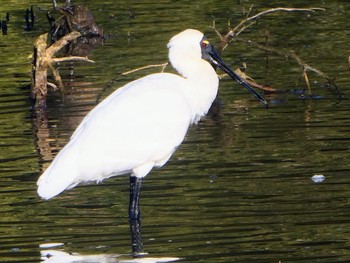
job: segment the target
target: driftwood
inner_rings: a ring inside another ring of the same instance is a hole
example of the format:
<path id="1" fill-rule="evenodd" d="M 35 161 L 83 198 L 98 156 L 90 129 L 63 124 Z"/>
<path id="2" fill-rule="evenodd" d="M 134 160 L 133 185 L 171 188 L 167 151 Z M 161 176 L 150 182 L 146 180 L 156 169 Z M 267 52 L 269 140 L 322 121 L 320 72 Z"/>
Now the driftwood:
<path id="1" fill-rule="evenodd" d="M 46 106 L 47 87 L 49 86 L 55 89 L 59 88 L 63 88 L 62 80 L 58 72 L 53 65 L 53 63 L 61 62 L 66 61 L 81 61 L 94 62 L 86 57 L 72 56 L 57 58 L 53 57 L 57 52 L 70 42 L 78 38 L 81 34 L 77 32 L 72 32 L 48 47 L 47 41 L 48 37 L 47 33 L 39 36 L 36 40 L 34 44 L 33 66 L 32 71 L 31 97 L 35 102 L 35 108 L 45 108 Z M 56 84 L 47 81 L 47 75 L 49 69 L 52 73 Z"/>

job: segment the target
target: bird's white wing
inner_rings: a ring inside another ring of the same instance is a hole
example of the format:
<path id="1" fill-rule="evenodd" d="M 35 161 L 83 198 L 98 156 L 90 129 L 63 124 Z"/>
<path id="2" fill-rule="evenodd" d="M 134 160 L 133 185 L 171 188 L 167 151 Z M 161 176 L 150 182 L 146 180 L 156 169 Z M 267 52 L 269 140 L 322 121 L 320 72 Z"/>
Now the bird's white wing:
<path id="1" fill-rule="evenodd" d="M 163 165 L 183 140 L 191 121 L 191 109 L 181 89 L 186 88 L 186 84 L 181 77 L 170 74 L 154 74 L 130 83 L 113 93 L 88 114 L 74 133 L 71 140 L 57 156 L 51 165 L 38 182 L 40 192 L 40 184 L 46 184 L 46 189 L 49 185 L 59 190 L 50 190 L 47 199 L 55 192 L 60 191 L 56 195 L 67 188 L 73 187 L 80 182 L 91 181 L 99 181 L 114 175 L 139 171 L 139 176 L 145 176 L 153 166 L 159 166 Z"/>
<path id="2" fill-rule="evenodd" d="M 179 91 L 177 86 L 170 86 L 161 78 L 164 74 L 158 74 L 131 83 L 110 99 L 103 105 L 95 110 L 72 139 L 72 143 L 79 145 L 79 155 L 78 160 L 81 176 L 94 176 L 88 180 L 96 180 L 97 174 L 104 177 L 127 172 L 145 163 L 152 162 L 156 165 L 161 162 L 171 154 L 182 141 L 190 124 L 190 109 L 183 95 Z M 176 76 L 173 81 L 178 81 L 182 78 Z"/>

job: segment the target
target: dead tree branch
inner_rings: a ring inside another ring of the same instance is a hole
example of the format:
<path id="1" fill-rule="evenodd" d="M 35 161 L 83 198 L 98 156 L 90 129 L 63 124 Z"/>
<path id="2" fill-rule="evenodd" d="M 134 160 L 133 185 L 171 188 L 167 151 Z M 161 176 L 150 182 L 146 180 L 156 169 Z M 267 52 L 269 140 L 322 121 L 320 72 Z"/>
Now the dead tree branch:
<path id="1" fill-rule="evenodd" d="M 159 67 L 161 67 L 161 71 L 162 73 L 168 64 L 168 62 L 160 64 L 147 65 L 142 67 L 141 67 L 128 71 L 122 73 L 120 74 L 124 76 L 141 70 L 152 68 Z"/>
<path id="2" fill-rule="evenodd" d="M 312 8 L 314 7 L 308 8 L 292 8 L 276 7 L 278 8 L 274 8 L 263 11 L 253 16 L 249 17 L 244 20 L 248 21 L 255 20 L 260 17 L 267 14 L 280 11 L 293 12 L 312 12 L 321 11 L 325 11 L 325 9 L 323 8 Z"/>
<path id="3" fill-rule="evenodd" d="M 275 48 L 266 45 L 262 45 L 250 40 L 245 40 L 237 36 L 246 29 L 256 23 L 257 19 L 265 15 L 276 12 L 307 12 L 326 11 L 322 8 L 289 8 L 279 7 L 266 10 L 258 13 L 254 15 L 250 16 L 253 6 L 251 6 L 245 18 L 239 22 L 237 26 L 233 27 L 229 26 L 229 29 L 227 33 L 223 35 L 216 29 L 214 20 L 212 28 L 220 38 L 220 43 L 218 48 L 218 52 L 222 52 L 229 44 L 230 42 L 235 41 L 242 42 L 252 47 L 269 52 L 277 54 L 284 57 L 288 59 L 293 59 L 301 68 L 302 72 L 302 76 L 308 88 L 310 96 L 311 94 L 311 90 L 309 78 L 307 72 L 309 71 L 313 72 L 317 74 L 326 80 L 330 86 L 334 87 L 336 91 L 340 94 L 340 92 L 335 83 L 335 80 L 316 68 L 311 66 L 305 62 L 293 51 L 288 51 Z M 278 91 L 269 86 L 259 85 L 261 84 L 256 83 L 249 77 L 243 73 L 242 77 L 246 79 L 250 84 L 258 88 L 269 92 Z"/>
<path id="4" fill-rule="evenodd" d="M 246 40 L 239 37 L 235 37 L 233 41 L 242 42 L 252 47 L 265 51 L 277 54 L 286 58 L 287 59 L 289 58 L 295 60 L 300 67 L 302 68 L 303 72 L 310 71 L 311 71 L 319 75 L 323 78 L 330 82 L 334 79 L 332 78 L 316 68 L 315 68 L 311 66 L 305 62 L 293 51 L 288 51 L 279 49 L 269 46 L 262 45 L 257 43 L 250 40 Z"/>
<path id="5" fill-rule="evenodd" d="M 237 36 L 245 30 L 256 23 L 257 19 L 264 15 L 270 14 L 271 13 L 284 11 L 285 12 L 308 12 L 325 11 L 325 9 L 321 8 L 289 8 L 279 7 L 266 10 L 252 16 L 249 16 L 252 11 L 253 6 L 252 5 L 248 12 L 246 18 L 245 18 L 239 22 L 237 26 L 233 28 L 230 27 L 227 33 L 223 36 L 216 30 L 215 26 L 215 24 L 213 28 L 220 37 L 221 42 L 219 48 L 218 48 L 220 53 L 236 35 Z"/>
<path id="6" fill-rule="evenodd" d="M 68 56 L 69 57 L 54 58 L 54 55 L 65 46 L 72 41 L 73 41 L 82 35 L 77 32 L 71 32 L 50 46 L 48 48 L 47 42 L 48 34 L 43 34 L 38 37 L 35 42 L 34 45 L 33 66 L 32 71 L 31 98 L 35 100 L 35 108 L 43 108 L 46 106 L 47 86 L 55 88 L 63 88 L 63 83 L 58 71 L 54 68 L 53 63 L 61 62 L 66 61 L 79 61 L 94 62 L 86 57 Z M 51 72 L 57 84 L 51 83 L 47 81 L 47 76 L 48 68 Z"/>
<path id="7" fill-rule="evenodd" d="M 92 63 L 96 63 L 94 61 L 89 59 L 88 57 L 72 56 L 66 56 L 68 57 L 58 58 L 52 58 L 52 62 L 55 63 L 70 61 L 83 61 Z"/>

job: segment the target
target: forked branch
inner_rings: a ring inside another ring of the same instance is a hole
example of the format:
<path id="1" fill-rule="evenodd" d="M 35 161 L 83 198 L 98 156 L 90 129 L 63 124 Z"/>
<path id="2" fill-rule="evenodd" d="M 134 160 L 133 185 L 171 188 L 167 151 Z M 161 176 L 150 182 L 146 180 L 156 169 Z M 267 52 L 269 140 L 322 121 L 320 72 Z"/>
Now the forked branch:
<path id="1" fill-rule="evenodd" d="M 66 61 L 78 61 L 94 62 L 86 57 L 70 56 L 66 57 L 54 58 L 54 55 L 65 46 L 72 41 L 78 38 L 81 34 L 77 32 L 72 32 L 63 37 L 52 45 L 48 47 L 47 42 L 48 34 L 43 34 L 37 38 L 34 44 L 33 66 L 32 71 L 32 78 L 31 93 L 32 97 L 35 101 L 35 108 L 43 108 L 46 106 L 47 86 L 55 88 L 63 88 L 62 80 L 58 72 L 53 65 L 53 63 L 61 62 Z M 48 70 L 50 70 L 57 84 L 51 83 L 47 81 L 47 74 Z"/>
<path id="2" fill-rule="evenodd" d="M 220 38 L 221 42 L 219 49 L 218 47 L 220 53 L 236 35 L 237 36 L 241 33 L 246 29 L 255 24 L 256 22 L 261 16 L 276 12 L 308 12 L 325 11 L 325 9 L 321 8 L 289 8 L 279 7 L 266 10 L 254 15 L 250 16 L 251 12 L 252 12 L 253 6 L 251 6 L 245 18 L 239 22 L 237 26 L 233 27 L 235 28 L 230 27 L 228 31 L 225 35 L 223 35 L 219 32 L 217 30 L 215 26 L 215 22 L 212 27 Z"/>
<path id="3" fill-rule="evenodd" d="M 309 71 L 313 72 L 317 74 L 326 80 L 330 86 L 335 88 L 336 91 L 340 94 L 339 90 L 335 83 L 335 79 L 330 77 L 318 69 L 309 65 L 300 58 L 294 51 L 290 51 L 278 49 L 267 45 L 262 45 L 250 40 L 246 40 L 238 37 L 239 34 L 249 27 L 255 24 L 258 18 L 271 13 L 278 12 L 307 12 L 326 11 L 322 8 L 289 8 L 279 7 L 266 10 L 258 13 L 254 15 L 250 15 L 252 11 L 252 5 L 247 13 L 246 17 L 238 23 L 238 25 L 234 27 L 229 26 L 228 32 L 226 34 L 222 34 L 216 29 L 214 20 L 212 27 L 220 39 L 220 43 L 218 49 L 219 52 L 221 52 L 228 46 L 230 42 L 235 41 L 242 42 L 252 47 L 265 51 L 277 54 L 286 58 L 294 60 L 301 68 L 303 78 L 308 88 L 310 94 L 311 96 L 311 89 L 309 79 L 307 72 Z M 260 89 L 270 92 L 277 91 L 277 90 L 269 86 L 266 86 L 256 83 L 246 75 L 244 73 L 243 78 L 247 77 L 247 81 L 248 81 L 254 86 Z"/>

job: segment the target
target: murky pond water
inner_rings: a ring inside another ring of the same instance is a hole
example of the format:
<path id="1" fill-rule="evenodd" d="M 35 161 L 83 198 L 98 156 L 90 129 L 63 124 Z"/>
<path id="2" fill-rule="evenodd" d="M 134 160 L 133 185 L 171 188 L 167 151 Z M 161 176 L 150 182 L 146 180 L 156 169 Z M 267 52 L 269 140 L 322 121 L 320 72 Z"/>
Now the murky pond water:
<path id="1" fill-rule="evenodd" d="M 315 7 L 327 8 L 325 12 L 307 13 L 276 13 L 265 17 L 243 33 L 242 37 L 264 43 L 266 29 L 270 32 L 270 45 L 280 48 L 292 49 L 308 63 L 335 78 L 344 95 L 340 102 L 337 93 L 324 87 L 323 79 L 313 73 L 309 76 L 315 99 L 301 99 L 298 94 L 290 93 L 266 96 L 271 106 L 269 110 L 265 109 L 237 84 L 225 78 L 221 81 L 219 98 L 221 106 L 219 112 L 204 119 L 190 130 L 185 141 L 163 169 L 153 170 L 144 183 L 141 200 L 143 248 L 152 258 L 179 258 L 181 262 L 350 262 L 350 230 L 350 183 L 349 144 L 350 140 L 349 99 L 349 71 L 347 63 L 350 47 L 348 39 L 350 3 L 346 1 L 323 1 L 312 2 Z M 166 44 L 171 36 L 189 26 L 205 31 L 214 44 L 219 39 L 210 27 L 214 17 L 219 30 L 225 31 L 228 17 L 235 25 L 242 17 L 242 8 L 248 9 L 252 3 L 260 10 L 280 6 L 309 7 L 309 1 L 221 1 L 163 1 L 159 2 L 107 1 L 83 1 L 92 11 L 98 24 L 103 27 L 107 36 L 103 44 L 92 51 L 88 56 L 97 63 L 60 64 L 60 70 L 66 86 L 64 92 L 51 92 L 45 118 L 38 118 L 32 115 L 29 98 L 30 62 L 27 57 L 31 52 L 34 38 L 47 30 L 46 13 L 51 4 L 25 0 L 2 3 L 0 10 L 1 20 L 8 11 L 11 15 L 7 35 L 0 38 L 0 262 L 41 262 L 41 252 L 57 255 L 45 260 L 52 262 L 130 262 L 131 243 L 127 216 L 128 202 L 128 177 L 124 176 L 107 180 L 103 184 L 78 187 L 50 201 L 41 201 L 36 193 L 36 180 L 58 151 L 66 142 L 83 117 L 96 103 L 116 89 L 129 81 L 158 70 L 154 69 L 141 71 L 122 77 L 121 72 L 147 65 L 167 62 Z M 261 83 L 269 83 L 282 90 L 301 90 L 307 88 L 300 78 L 300 68 L 294 62 L 271 53 L 266 53 L 235 42 L 224 51 L 222 58 L 234 68 L 244 62 L 248 64 L 248 73 Z M 37 20 L 33 31 L 23 31 L 25 9 L 34 6 Z M 320 183 L 312 182 L 311 177 L 318 174 L 325 175 L 325 180 Z"/>

